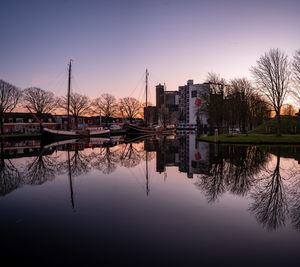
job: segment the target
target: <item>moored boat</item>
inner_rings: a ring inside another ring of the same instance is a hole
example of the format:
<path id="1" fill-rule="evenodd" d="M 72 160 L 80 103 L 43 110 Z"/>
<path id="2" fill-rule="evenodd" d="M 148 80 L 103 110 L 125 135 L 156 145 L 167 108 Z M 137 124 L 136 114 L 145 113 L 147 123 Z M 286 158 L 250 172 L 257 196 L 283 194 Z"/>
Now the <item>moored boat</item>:
<path id="1" fill-rule="evenodd" d="M 45 128 L 43 130 L 43 134 L 46 139 L 50 138 L 51 139 L 56 139 L 61 140 L 75 138 L 94 137 L 100 137 L 109 136 L 110 132 L 110 130 L 102 128 L 103 127 L 99 127 L 95 128 L 88 129 L 90 128 L 88 128 L 84 130 L 56 130 Z"/>
<path id="2" fill-rule="evenodd" d="M 70 123 L 70 100 L 71 80 L 71 76 L 72 60 L 70 60 L 68 71 L 69 72 L 68 85 L 68 90 L 67 99 L 68 97 L 67 106 L 67 114 L 68 118 L 67 123 L 67 129 L 65 130 L 57 130 L 45 128 L 43 128 L 43 137 L 44 137 L 46 141 L 48 139 L 53 140 L 62 140 L 75 138 L 92 137 L 100 137 L 109 136 L 110 132 L 110 130 L 109 129 L 105 129 L 102 127 L 90 127 L 79 129 L 69 129 L 71 128 Z"/>

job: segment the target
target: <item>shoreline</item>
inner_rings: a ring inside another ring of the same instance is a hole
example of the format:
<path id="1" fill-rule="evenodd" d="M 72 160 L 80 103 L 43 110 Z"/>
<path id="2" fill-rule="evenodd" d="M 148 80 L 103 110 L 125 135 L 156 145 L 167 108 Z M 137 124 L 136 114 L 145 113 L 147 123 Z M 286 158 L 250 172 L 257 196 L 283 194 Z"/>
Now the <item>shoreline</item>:
<path id="1" fill-rule="evenodd" d="M 212 143 L 236 144 L 251 144 L 249 145 L 256 144 L 266 144 L 271 145 L 269 144 L 288 145 L 300 145 L 300 135 L 283 135 L 279 136 L 273 135 L 259 135 L 251 134 L 247 136 L 244 134 L 239 135 L 235 136 L 229 136 L 226 134 L 222 134 L 221 136 L 220 134 L 217 142 L 214 141 L 214 136 L 202 137 L 197 137 L 196 140 L 198 141 L 202 141 Z"/>

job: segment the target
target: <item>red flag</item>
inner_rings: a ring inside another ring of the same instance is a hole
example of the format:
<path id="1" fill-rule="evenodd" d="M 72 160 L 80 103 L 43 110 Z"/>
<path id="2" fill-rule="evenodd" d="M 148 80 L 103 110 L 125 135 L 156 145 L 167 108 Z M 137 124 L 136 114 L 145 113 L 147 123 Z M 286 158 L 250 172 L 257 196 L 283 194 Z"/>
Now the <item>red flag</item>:
<path id="1" fill-rule="evenodd" d="M 196 98 L 195 103 L 195 105 L 200 106 L 201 102 L 201 99 L 200 98 Z"/>
<path id="2" fill-rule="evenodd" d="M 201 159 L 201 155 L 198 151 L 195 155 L 195 159 L 198 160 L 200 160 Z"/>

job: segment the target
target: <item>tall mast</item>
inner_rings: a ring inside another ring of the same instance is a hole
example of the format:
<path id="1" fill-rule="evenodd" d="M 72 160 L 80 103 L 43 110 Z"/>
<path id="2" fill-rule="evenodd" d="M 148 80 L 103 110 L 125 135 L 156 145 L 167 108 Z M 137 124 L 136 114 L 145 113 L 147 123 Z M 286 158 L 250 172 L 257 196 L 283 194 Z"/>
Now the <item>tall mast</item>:
<path id="1" fill-rule="evenodd" d="M 72 59 L 71 59 L 69 64 L 68 73 L 69 73 L 68 78 L 68 87 L 67 104 L 67 130 L 70 130 L 70 118 L 69 114 L 70 110 L 70 98 L 71 82 L 71 77 Z"/>
<path id="2" fill-rule="evenodd" d="M 147 102 L 148 104 L 148 76 L 149 74 L 147 68 L 146 71 L 146 107 L 148 106 Z"/>
<path id="3" fill-rule="evenodd" d="M 146 102 L 145 106 L 147 109 L 148 105 L 148 76 L 149 74 L 147 68 L 146 71 L 146 89 L 145 87 L 146 91 Z M 148 125 L 147 116 L 145 116 L 145 108 L 144 111 L 144 117 L 146 126 Z M 146 113 L 147 115 L 147 112 Z"/>

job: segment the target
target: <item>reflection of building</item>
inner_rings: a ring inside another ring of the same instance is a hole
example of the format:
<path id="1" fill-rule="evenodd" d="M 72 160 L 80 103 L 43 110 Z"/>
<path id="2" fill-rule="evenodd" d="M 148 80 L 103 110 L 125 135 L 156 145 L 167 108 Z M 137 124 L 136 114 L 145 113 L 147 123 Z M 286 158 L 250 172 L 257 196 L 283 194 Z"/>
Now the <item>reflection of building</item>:
<path id="1" fill-rule="evenodd" d="M 187 173 L 187 178 L 193 178 L 193 174 L 207 174 L 209 170 L 209 144 L 201 142 L 196 142 L 195 135 L 193 134 L 185 135 L 177 135 L 176 138 L 170 139 L 165 138 L 163 139 L 149 139 L 145 141 L 145 150 L 150 151 L 156 151 L 156 168 L 157 172 L 164 172 L 168 166 L 178 166 L 179 171 Z"/>

